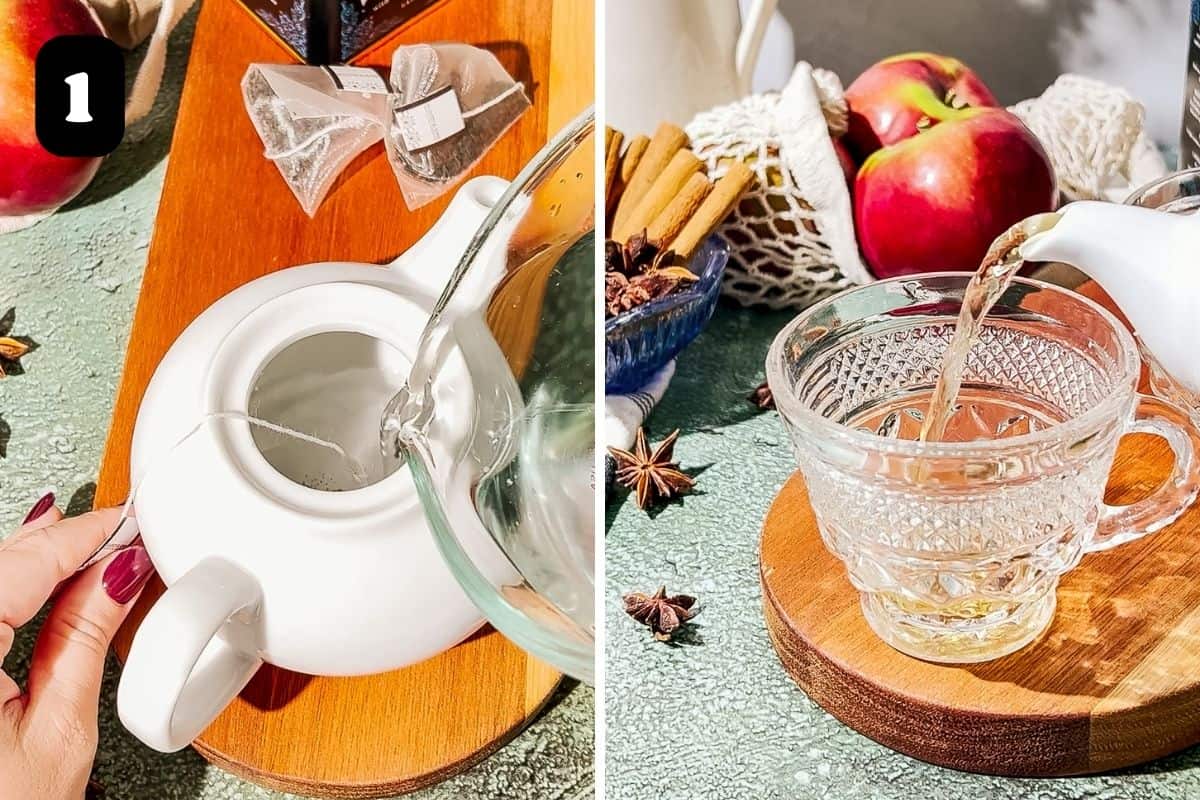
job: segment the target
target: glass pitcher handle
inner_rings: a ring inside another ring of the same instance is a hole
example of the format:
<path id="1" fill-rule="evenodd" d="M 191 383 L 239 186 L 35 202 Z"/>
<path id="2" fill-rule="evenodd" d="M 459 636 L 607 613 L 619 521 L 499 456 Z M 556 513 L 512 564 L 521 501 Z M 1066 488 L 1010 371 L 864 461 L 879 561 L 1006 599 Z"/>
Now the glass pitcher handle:
<path id="1" fill-rule="evenodd" d="M 1200 434 L 1192 424 L 1188 415 L 1177 406 L 1157 398 L 1139 394 L 1132 425 L 1122 434 L 1145 433 L 1163 438 L 1173 451 L 1174 461 L 1171 473 L 1160 487 L 1147 498 L 1126 506 L 1111 506 L 1102 503 L 1100 517 L 1095 536 L 1087 548 L 1088 552 L 1102 551 L 1151 534 L 1174 522 L 1191 506 L 1200 490 Z"/>

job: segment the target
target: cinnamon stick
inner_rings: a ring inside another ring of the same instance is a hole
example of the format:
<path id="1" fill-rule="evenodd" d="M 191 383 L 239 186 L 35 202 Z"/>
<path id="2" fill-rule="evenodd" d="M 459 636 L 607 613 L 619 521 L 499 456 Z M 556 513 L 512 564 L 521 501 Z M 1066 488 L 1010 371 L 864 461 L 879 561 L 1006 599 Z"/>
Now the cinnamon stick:
<path id="1" fill-rule="evenodd" d="M 737 161 L 730 164 L 727 172 L 715 182 L 711 191 L 694 214 L 674 240 L 665 245 L 676 252 L 684 261 L 690 260 L 699 246 L 725 219 L 733 209 L 753 180 L 754 174 L 743 162 Z"/>
<path id="2" fill-rule="evenodd" d="M 712 189 L 712 184 L 705 175 L 698 173 L 691 176 L 680 191 L 647 227 L 647 236 L 651 241 L 668 242 L 674 239 L 698 210 Z"/>
<path id="3" fill-rule="evenodd" d="M 613 229 L 622 228 L 644 195 L 668 165 L 674 155 L 688 143 L 687 136 L 681 128 L 670 123 L 662 123 L 649 141 L 645 152 L 632 174 L 618 203 L 613 222 Z"/>
<path id="4" fill-rule="evenodd" d="M 631 140 L 621 158 L 617 174 L 609 191 L 606 196 L 606 216 L 611 218 L 618 202 L 621 198 L 628 183 L 645 153 L 650 140 L 646 135 L 638 135 Z"/>
<path id="5" fill-rule="evenodd" d="M 606 126 L 606 150 L 605 173 L 605 198 L 610 196 L 618 170 L 622 145 L 624 137 L 620 131 Z"/>
<path id="6" fill-rule="evenodd" d="M 648 227 L 682 189 L 690 177 L 700 171 L 702 163 L 690 150 L 680 149 L 675 152 L 670 161 L 645 192 L 632 211 L 622 221 L 619 219 L 624 200 L 618 210 L 618 219 L 613 222 L 612 238 L 619 242 L 625 242 L 631 236 Z M 643 167 L 638 167 L 639 175 Z M 643 157 L 644 166 L 647 157 Z"/>
<path id="7" fill-rule="evenodd" d="M 636 169 L 647 150 L 650 140 L 648 136 L 638 134 L 629 144 L 622 159 L 619 178 L 626 186 L 631 179 Z"/>

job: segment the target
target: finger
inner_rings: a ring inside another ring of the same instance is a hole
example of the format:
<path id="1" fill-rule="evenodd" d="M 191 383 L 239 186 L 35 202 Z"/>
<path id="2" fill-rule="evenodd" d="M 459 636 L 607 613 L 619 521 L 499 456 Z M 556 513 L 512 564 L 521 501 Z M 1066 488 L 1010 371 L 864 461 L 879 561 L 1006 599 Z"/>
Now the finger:
<path id="1" fill-rule="evenodd" d="M 61 520 L 63 515 L 54 504 L 55 496 L 51 491 L 38 500 L 27 515 L 23 524 L 7 539 L 0 543 L 0 548 L 12 545 L 23 538 L 27 538 L 42 529 Z M 0 664 L 10 652 L 15 636 L 15 630 L 0 617 Z M 11 688 L 16 686 L 10 679 L 6 681 L 0 676 L 0 704 L 9 698 Z"/>
<path id="2" fill-rule="evenodd" d="M 39 500 L 34 506 L 26 517 L 24 522 L 6 539 L 0 542 L 0 549 L 14 544 L 59 521 L 63 518 L 63 514 L 54 504 L 54 493 L 48 493 Z"/>
<path id="3" fill-rule="evenodd" d="M 55 496 L 52 491 L 41 497 L 29 511 L 20 527 L 7 539 L 2 544 L 10 545 L 20 539 L 25 538 L 44 528 L 61 520 L 63 515 L 55 505 Z M 10 702 L 22 697 L 21 687 L 9 676 L 0 669 L 0 711 L 10 708 Z M 0 621 L 0 665 L 4 661 L 13 646 L 15 638 L 15 629 L 4 621 Z"/>
<path id="4" fill-rule="evenodd" d="M 51 611 L 38 636 L 30 663 L 26 724 L 50 723 L 57 732 L 65 726 L 81 725 L 86 732 L 95 728 L 101 680 L 106 656 L 112 639 L 153 570 L 143 547 L 135 545 L 88 569 L 68 584 Z"/>
<path id="5" fill-rule="evenodd" d="M 18 628 L 33 618 L 59 582 L 73 575 L 77 569 L 92 553 L 116 526 L 121 512 L 115 508 L 92 512 L 80 516 L 55 522 L 31 534 L 22 536 L 0 548 L 0 625 Z"/>
<path id="6" fill-rule="evenodd" d="M 54 492 L 47 492 L 34 504 L 22 522 L 21 528 L 25 529 L 43 527 L 56 521 L 62 517 L 55 504 L 56 498 Z"/>

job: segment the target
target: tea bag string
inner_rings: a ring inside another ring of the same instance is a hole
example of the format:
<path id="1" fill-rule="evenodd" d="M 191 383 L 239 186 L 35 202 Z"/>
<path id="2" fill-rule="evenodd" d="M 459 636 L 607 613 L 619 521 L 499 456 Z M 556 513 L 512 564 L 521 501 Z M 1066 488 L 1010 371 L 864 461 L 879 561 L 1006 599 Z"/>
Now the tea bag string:
<path id="1" fill-rule="evenodd" d="M 514 82 L 513 85 L 493 98 L 471 109 L 462 112 L 463 119 L 469 119 L 492 108 L 518 91 L 524 91 L 524 86 L 523 82 Z"/>
<path id="2" fill-rule="evenodd" d="M 310 134 L 288 148 L 280 151 L 272 151 L 264 148 L 264 157 L 273 160 L 294 156 L 328 135 L 332 131 L 338 130 L 348 126 L 341 124 L 334 124 Z M 517 82 L 495 97 L 467 111 L 463 111 L 461 116 L 465 119 L 469 119 L 495 106 L 516 92 L 524 89 L 524 83 Z"/>
<path id="3" fill-rule="evenodd" d="M 264 148 L 264 156 L 271 160 L 275 160 L 296 155 L 327 136 L 332 132 L 352 127 L 347 123 L 335 123 L 308 135 L 295 144 L 283 150 L 273 151 L 268 148 Z"/>
<path id="4" fill-rule="evenodd" d="M 77 571 L 85 569 L 108 555 L 129 545 L 137 537 L 137 525 L 132 510 L 136 497 L 147 478 L 157 471 L 157 467 L 212 421 L 230 419 L 241 421 L 254 426 L 264 428 L 288 437 L 333 450 L 358 472 L 362 471 L 361 465 L 336 443 L 238 411 L 218 411 L 206 414 L 191 428 L 168 448 L 152 457 L 148 466 L 134 484 L 123 506 L 116 526 L 111 534 L 98 546 Z"/>

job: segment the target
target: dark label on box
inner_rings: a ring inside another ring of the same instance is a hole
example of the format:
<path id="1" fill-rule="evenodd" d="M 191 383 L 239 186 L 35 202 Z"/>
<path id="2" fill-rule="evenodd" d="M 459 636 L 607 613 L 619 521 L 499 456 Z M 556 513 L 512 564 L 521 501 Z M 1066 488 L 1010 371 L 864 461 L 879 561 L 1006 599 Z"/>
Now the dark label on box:
<path id="1" fill-rule="evenodd" d="M 375 42 L 429 8 L 447 0 L 239 0 L 303 60 L 313 64 L 341 63 L 349 60 Z"/>
<path id="2" fill-rule="evenodd" d="M 1180 148 L 1180 162 L 1178 166 L 1182 169 L 1200 167 L 1200 0 L 1192 0 L 1191 9 L 1190 32 L 1187 67 L 1187 76 Z"/>

